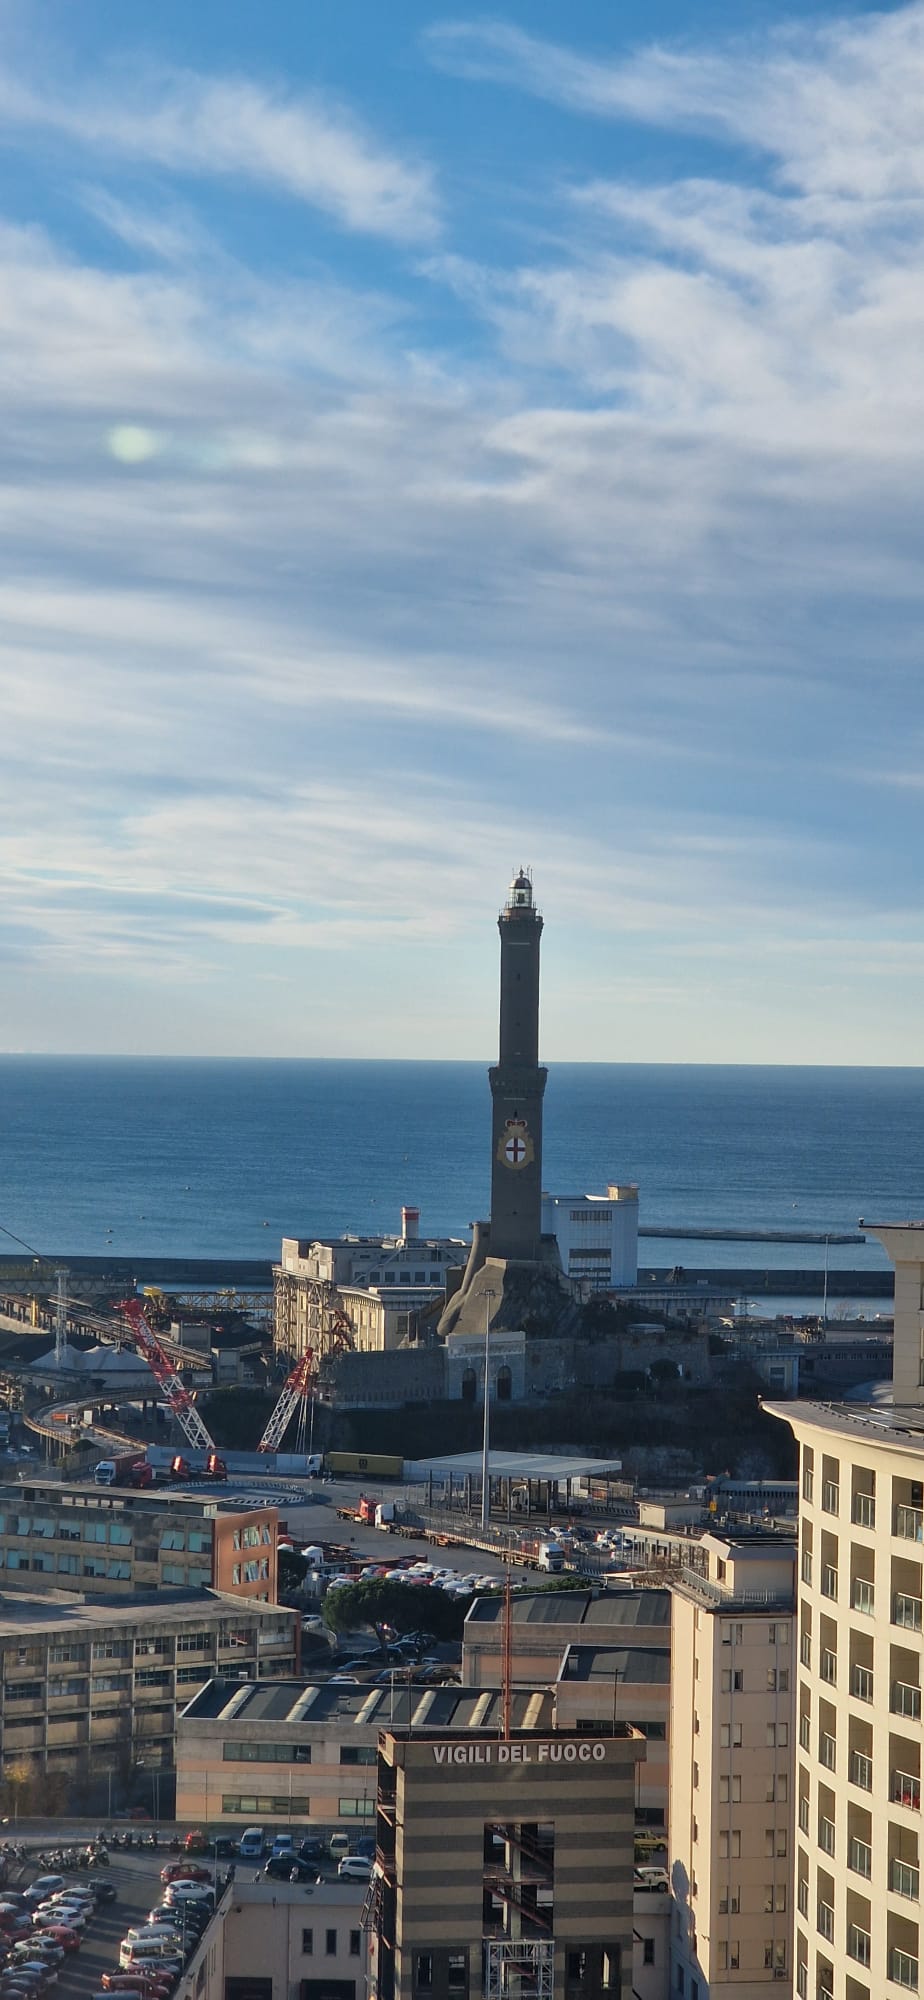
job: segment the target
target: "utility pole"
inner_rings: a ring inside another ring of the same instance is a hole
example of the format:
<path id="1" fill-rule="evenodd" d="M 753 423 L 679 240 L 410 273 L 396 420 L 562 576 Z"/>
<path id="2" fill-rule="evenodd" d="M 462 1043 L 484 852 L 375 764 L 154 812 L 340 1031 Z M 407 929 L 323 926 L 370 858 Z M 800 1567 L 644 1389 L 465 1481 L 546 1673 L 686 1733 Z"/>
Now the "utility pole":
<path id="1" fill-rule="evenodd" d="M 481 1527 L 484 1532 L 490 1528 L 490 1341 L 491 1307 L 495 1294 L 494 1290 L 486 1289 L 484 1293 L 485 1303 L 484 1401 L 482 1464 L 482 1486 Z"/>
<path id="2" fill-rule="evenodd" d="M 56 1369 L 63 1369 L 66 1357 L 67 1300 L 67 1281 L 68 1273 L 66 1268 L 61 1267 L 56 1269 L 57 1290 L 55 1328 L 54 1364 Z"/>

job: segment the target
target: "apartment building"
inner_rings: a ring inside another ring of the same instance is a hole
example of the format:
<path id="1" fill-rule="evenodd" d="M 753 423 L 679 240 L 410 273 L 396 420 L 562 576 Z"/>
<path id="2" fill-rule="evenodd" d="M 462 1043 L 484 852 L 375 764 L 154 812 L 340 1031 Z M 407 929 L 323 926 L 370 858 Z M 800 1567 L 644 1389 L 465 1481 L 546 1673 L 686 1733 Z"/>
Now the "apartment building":
<path id="1" fill-rule="evenodd" d="M 760 2000 L 771 1986 L 784 1995 L 791 1993 L 793 1729 L 795 1674 L 795 1544 L 769 1535 L 709 1533 L 702 1541 L 707 1572 L 688 1569 L 673 1582 L 669 1873 L 673 1892 L 672 1993 L 696 2000 L 727 1993 L 737 2000 Z"/>
<path id="2" fill-rule="evenodd" d="M 191 1699 L 180 1715 L 177 1732 L 177 1818 L 193 1823 L 219 1815 L 233 1824 L 258 1818 L 281 1823 L 336 1825 L 358 1832 L 371 1827 L 375 1814 L 377 1745 L 380 1731 L 389 1727 L 438 1726 L 464 1737 L 474 1728 L 501 1728 L 501 1693 L 417 1686 L 372 1687 L 325 1684 L 310 1686 L 288 1680 L 268 1685 L 243 1685 L 226 1677 L 216 1680 Z M 553 1727 L 553 1703 L 550 1691 L 518 1691 L 512 1711 L 519 1727 Z"/>
<path id="3" fill-rule="evenodd" d="M 617 1725 L 605 1734 L 474 1728 L 463 1739 L 436 1729 L 384 1731 L 379 1745 L 376 1880 L 371 1912 L 370 1996 L 380 2000 L 566 2000 L 630 2000 L 633 1983 L 633 1911 L 634 1765 L 645 1749 L 640 1736 Z"/>
<path id="4" fill-rule="evenodd" d="M 924 1223 L 875 1226 L 896 1267 L 893 1402 L 840 1405 L 799 1402 L 765 1406 L 792 1429 L 800 1448 L 799 1628 L 797 1710 L 795 1868 L 795 1990 L 801 2000 L 882 2000 L 919 1989 L 921 1955 L 922 1607 L 924 1600 Z"/>
<path id="5" fill-rule="evenodd" d="M 185 1968 L 175 2000 L 365 2000 L 368 1962 L 368 1934 L 363 1922 L 364 1884 L 336 1881 L 305 1887 L 277 1881 L 244 1881 L 240 1873 L 221 1900 L 215 1915 Z"/>
<path id="6" fill-rule="evenodd" d="M 670 1647 L 671 1599 L 667 1590 L 626 1589 L 599 1592 L 539 1593 L 514 1597 L 511 1607 L 512 1674 L 515 1684 L 554 1684 L 567 1648 L 589 1646 L 666 1649 Z M 499 1597 L 476 1599 L 463 1625 L 463 1686 L 498 1687 L 503 1677 L 504 1603 Z"/>
<path id="7" fill-rule="evenodd" d="M 0 1581 L 9 1589 L 71 1591 L 124 1601 L 142 1590 L 205 1587 L 267 1604 L 276 1602 L 278 1567 L 278 1514 L 275 1507 L 247 1506 L 213 1497 L 108 1488 L 32 1477 L 0 1485 Z"/>
<path id="8" fill-rule="evenodd" d="M 0 1600 L 0 1769 L 5 1778 L 13 1766 L 26 1764 L 36 1775 L 61 1773 L 70 1780 L 111 1771 L 125 1773 L 136 1763 L 154 1772 L 174 1768 L 177 1709 L 218 1672 L 259 1681 L 298 1670 L 300 1626 L 296 1612 L 203 1590 L 192 1592 L 166 1589 L 126 1605 L 79 1599 L 74 1593 L 8 1594 Z"/>

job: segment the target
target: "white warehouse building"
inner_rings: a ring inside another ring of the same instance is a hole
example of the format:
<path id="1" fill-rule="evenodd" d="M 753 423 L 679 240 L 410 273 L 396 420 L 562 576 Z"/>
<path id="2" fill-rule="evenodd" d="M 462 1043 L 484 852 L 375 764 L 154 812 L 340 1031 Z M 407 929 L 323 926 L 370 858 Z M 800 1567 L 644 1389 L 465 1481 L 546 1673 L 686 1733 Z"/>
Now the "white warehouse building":
<path id="1" fill-rule="evenodd" d="M 585 1281 L 595 1293 L 637 1284 L 638 1185 L 609 1183 L 605 1194 L 559 1195 L 542 1192 L 542 1233 L 556 1237 L 563 1269 L 569 1277 Z"/>

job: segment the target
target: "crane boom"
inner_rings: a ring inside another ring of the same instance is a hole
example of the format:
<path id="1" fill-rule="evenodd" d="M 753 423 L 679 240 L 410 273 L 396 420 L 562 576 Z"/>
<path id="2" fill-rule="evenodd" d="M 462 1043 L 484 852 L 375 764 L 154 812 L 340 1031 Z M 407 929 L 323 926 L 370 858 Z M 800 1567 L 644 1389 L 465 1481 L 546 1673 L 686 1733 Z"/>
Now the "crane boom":
<path id="1" fill-rule="evenodd" d="M 165 1401 L 178 1422 L 189 1444 L 196 1448 L 211 1452 L 215 1450 L 214 1441 L 197 1410 L 192 1396 L 181 1380 L 166 1350 L 148 1325 L 141 1302 L 137 1297 L 121 1302 L 119 1310 L 127 1322 L 134 1343 L 157 1381 Z"/>
<path id="2" fill-rule="evenodd" d="M 307 1396 L 316 1377 L 314 1348 L 308 1347 L 288 1376 L 257 1448 L 260 1453 L 274 1452 L 282 1440 L 289 1422 L 298 1402 Z"/>

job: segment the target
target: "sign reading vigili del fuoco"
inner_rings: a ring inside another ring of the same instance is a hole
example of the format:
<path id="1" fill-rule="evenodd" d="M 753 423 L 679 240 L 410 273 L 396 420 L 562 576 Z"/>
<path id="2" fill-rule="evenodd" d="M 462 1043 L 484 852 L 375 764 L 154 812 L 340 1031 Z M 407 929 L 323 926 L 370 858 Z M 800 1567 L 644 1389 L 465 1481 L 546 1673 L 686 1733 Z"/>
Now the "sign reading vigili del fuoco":
<path id="1" fill-rule="evenodd" d="M 434 1762 L 438 1764 L 476 1764 L 481 1765 L 514 1763 L 559 1764 L 585 1763 L 606 1761 L 608 1747 L 603 1741 L 584 1741 L 579 1742 L 567 1741 L 511 1742 L 443 1743 L 431 1745 Z"/>

